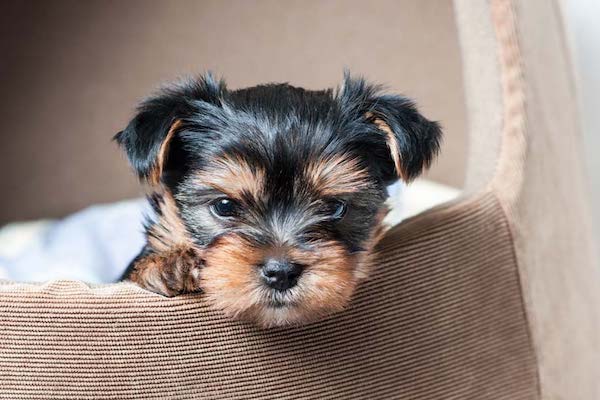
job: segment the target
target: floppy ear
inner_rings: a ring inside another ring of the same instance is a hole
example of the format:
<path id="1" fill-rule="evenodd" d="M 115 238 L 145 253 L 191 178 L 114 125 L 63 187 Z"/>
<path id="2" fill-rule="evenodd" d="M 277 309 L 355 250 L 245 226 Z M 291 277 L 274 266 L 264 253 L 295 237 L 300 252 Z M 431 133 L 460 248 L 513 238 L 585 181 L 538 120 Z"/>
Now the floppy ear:
<path id="1" fill-rule="evenodd" d="M 346 110 L 352 112 L 368 124 L 371 129 L 366 129 L 365 134 L 371 135 L 369 143 L 376 146 L 369 150 L 371 156 L 381 164 L 377 168 L 382 176 L 382 180 L 388 185 L 400 178 L 406 182 L 413 180 L 429 167 L 439 150 L 442 132 L 438 123 L 430 121 L 420 114 L 415 105 L 411 100 L 399 95 L 381 94 L 381 87 L 368 84 L 362 79 L 353 79 L 346 73 L 344 84 L 340 91 L 340 95 Z M 385 143 L 386 148 L 376 145 Z"/>
<path id="2" fill-rule="evenodd" d="M 143 101 L 137 108 L 137 115 L 133 118 L 125 129 L 115 135 L 114 139 L 125 151 L 130 163 L 140 179 L 155 185 L 161 182 L 163 175 L 170 169 L 177 169 L 177 161 L 176 153 L 175 144 L 178 133 L 185 128 L 185 120 L 198 112 L 200 102 L 219 104 L 223 94 L 226 89 L 223 81 L 216 82 L 210 74 L 194 80 L 185 81 L 162 89 L 155 95 Z"/>

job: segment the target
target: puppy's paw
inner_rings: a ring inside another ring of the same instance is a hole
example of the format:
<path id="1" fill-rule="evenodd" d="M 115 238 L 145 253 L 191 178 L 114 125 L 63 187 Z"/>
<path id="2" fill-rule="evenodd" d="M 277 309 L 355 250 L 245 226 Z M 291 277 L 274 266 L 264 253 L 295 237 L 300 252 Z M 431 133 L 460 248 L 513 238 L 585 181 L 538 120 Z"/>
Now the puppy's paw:
<path id="1" fill-rule="evenodd" d="M 191 293 L 200 291 L 200 275 L 202 263 L 200 256 L 197 251 L 187 248 L 176 249 L 167 253 L 154 253 L 140 259 L 135 265 L 133 273 L 129 279 L 147 290 L 170 297 L 186 293 Z"/>

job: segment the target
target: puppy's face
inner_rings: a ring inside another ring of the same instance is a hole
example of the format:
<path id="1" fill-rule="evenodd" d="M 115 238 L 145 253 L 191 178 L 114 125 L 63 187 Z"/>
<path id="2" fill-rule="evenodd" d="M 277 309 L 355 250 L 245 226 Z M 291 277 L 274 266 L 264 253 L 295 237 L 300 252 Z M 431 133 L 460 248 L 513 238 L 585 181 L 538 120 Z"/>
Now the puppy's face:
<path id="1" fill-rule="evenodd" d="M 161 239 L 160 252 L 169 247 L 181 247 L 181 235 L 202 259 L 199 286 L 214 306 L 232 316 L 252 320 L 266 326 L 304 323 L 341 309 L 347 304 L 359 280 L 368 275 L 368 257 L 381 231 L 381 222 L 385 212 L 386 186 L 401 177 L 408 180 L 419 174 L 430 162 L 438 147 L 440 132 L 438 126 L 419 115 L 412 104 L 402 97 L 379 95 L 377 89 L 361 81 L 348 78 L 338 91 L 307 91 L 287 85 L 268 85 L 230 92 L 208 77 L 166 91 L 142 104 L 139 115 L 117 138 L 125 147 L 140 176 L 157 186 L 174 200 L 170 214 L 175 216 L 183 230 Z"/>
<path id="2" fill-rule="evenodd" d="M 186 177 L 175 195 L 179 206 L 181 217 L 195 241 L 203 250 L 204 266 L 201 273 L 202 289 L 215 305 L 229 313 L 257 320 L 264 324 L 280 324 L 303 321 L 343 307 L 350 297 L 358 279 L 365 276 L 365 257 L 372 247 L 384 209 L 385 188 L 372 177 L 359 156 L 340 148 L 324 154 L 321 148 L 313 155 L 292 147 L 299 142 L 292 139 L 293 132 L 285 132 L 287 138 L 277 139 L 282 147 L 275 149 L 267 135 L 256 139 L 265 152 L 255 155 L 242 141 L 236 142 L 234 151 L 225 151 L 210 158 L 204 167 L 194 171 Z"/>

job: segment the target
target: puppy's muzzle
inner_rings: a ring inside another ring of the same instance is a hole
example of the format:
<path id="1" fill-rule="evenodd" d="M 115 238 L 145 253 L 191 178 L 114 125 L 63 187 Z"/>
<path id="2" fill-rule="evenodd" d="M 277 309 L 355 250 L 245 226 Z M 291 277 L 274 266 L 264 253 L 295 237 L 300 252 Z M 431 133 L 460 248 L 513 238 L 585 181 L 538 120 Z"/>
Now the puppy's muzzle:
<path id="1" fill-rule="evenodd" d="M 260 272 L 261 278 L 266 285 L 273 289 L 280 291 L 284 291 L 293 287 L 297 284 L 299 278 L 304 268 L 301 264 L 290 262 L 286 260 L 274 259 L 268 259 L 260 268 Z"/>

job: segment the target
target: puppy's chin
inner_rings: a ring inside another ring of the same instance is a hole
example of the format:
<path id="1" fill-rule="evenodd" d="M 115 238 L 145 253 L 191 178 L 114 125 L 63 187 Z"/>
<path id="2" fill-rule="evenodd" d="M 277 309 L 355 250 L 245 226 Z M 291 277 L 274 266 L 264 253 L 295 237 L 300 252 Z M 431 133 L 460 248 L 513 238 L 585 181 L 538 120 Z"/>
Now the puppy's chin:
<path id="1" fill-rule="evenodd" d="M 347 305 L 361 276 L 362 254 L 349 254 L 342 245 L 335 242 L 322 243 L 319 248 L 310 252 L 294 249 L 288 249 L 288 255 L 295 260 L 301 260 L 306 266 L 296 285 L 284 291 L 268 288 L 260 278 L 257 267 L 264 256 L 263 250 L 257 248 L 247 241 L 235 235 L 223 237 L 206 251 L 205 265 L 201 273 L 201 286 L 207 298 L 215 308 L 222 310 L 229 317 L 253 322 L 262 327 L 301 325 L 321 319 L 328 315 L 341 310 Z"/>
<path id="2" fill-rule="evenodd" d="M 227 304 L 223 301 L 223 293 L 220 294 L 218 299 L 212 296 L 217 307 L 224 311 L 226 315 L 235 319 L 251 322 L 261 327 L 267 328 L 304 325 L 324 318 L 345 308 L 349 301 L 356 285 L 347 285 L 342 291 L 321 303 L 318 299 L 324 298 L 323 294 L 311 296 L 310 292 L 300 287 L 281 292 L 258 289 L 253 294 L 256 298 L 250 300 L 246 307 L 238 302 Z"/>
<path id="3" fill-rule="evenodd" d="M 345 308 L 350 300 L 356 284 L 354 281 L 346 282 L 342 285 L 337 284 L 332 290 L 326 289 L 322 292 L 315 286 L 308 282 L 302 282 L 303 278 L 307 281 L 312 279 L 311 274 L 307 273 L 305 277 L 301 278 L 300 283 L 295 287 L 284 292 L 275 291 L 271 289 L 262 290 L 262 288 L 256 291 L 260 300 L 252 306 L 244 310 L 240 310 L 224 309 L 226 313 L 233 311 L 232 317 L 253 322 L 258 325 L 266 328 L 273 327 L 296 326 L 303 325 L 322 319 Z"/>
<path id="4" fill-rule="evenodd" d="M 308 309 L 297 304 L 293 305 L 271 304 L 258 306 L 241 313 L 234 318 L 252 322 L 259 326 L 264 328 L 301 326 L 324 318 L 327 316 L 339 311 L 344 308 L 329 309 L 325 307 L 321 307 L 317 309 Z"/>

